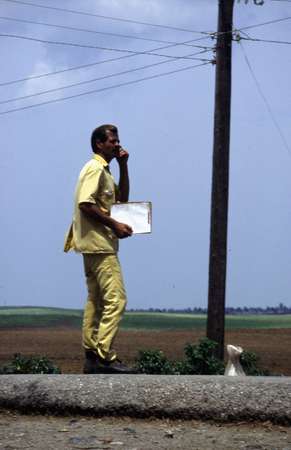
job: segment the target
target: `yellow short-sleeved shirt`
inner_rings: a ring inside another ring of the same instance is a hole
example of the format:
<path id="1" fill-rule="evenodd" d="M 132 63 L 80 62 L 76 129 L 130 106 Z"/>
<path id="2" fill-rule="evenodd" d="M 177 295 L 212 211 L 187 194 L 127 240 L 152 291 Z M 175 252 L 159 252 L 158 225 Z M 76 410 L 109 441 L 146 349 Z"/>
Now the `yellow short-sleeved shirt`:
<path id="1" fill-rule="evenodd" d="M 85 164 L 80 173 L 75 192 L 74 215 L 72 224 L 66 236 L 64 251 L 67 252 L 72 249 L 78 252 L 85 253 L 116 253 L 118 250 L 118 239 L 111 229 L 105 226 L 93 218 L 88 216 L 81 211 L 79 207 L 80 203 L 92 203 L 99 207 L 103 213 L 110 215 L 111 206 L 116 200 L 117 187 L 114 182 L 114 179 L 110 172 L 108 163 L 99 155 L 95 154 L 92 159 Z"/>

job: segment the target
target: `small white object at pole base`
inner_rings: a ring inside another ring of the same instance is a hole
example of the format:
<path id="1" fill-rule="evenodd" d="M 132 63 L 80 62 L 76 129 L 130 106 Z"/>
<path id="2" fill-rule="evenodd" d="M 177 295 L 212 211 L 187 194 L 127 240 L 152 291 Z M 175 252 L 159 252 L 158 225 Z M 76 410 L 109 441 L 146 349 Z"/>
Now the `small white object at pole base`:
<path id="1" fill-rule="evenodd" d="M 240 360 L 240 355 L 242 354 L 243 350 L 241 347 L 232 345 L 227 345 L 228 361 L 225 371 L 224 375 L 231 376 L 246 376 L 246 375 L 241 365 Z"/>

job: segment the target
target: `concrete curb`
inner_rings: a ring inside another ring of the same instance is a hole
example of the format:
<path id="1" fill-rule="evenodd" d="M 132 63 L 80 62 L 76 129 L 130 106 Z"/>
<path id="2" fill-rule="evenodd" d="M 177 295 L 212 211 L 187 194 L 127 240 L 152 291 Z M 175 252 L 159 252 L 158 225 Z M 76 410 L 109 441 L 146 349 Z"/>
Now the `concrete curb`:
<path id="1" fill-rule="evenodd" d="M 121 416 L 211 420 L 222 422 L 239 421 L 269 421 L 280 424 L 291 424 L 291 377 L 236 377 L 214 376 L 168 376 L 146 375 L 0 375 L 0 407 L 28 413 L 46 413 L 56 415 L 66 415 L 79 414 L 97 416 Z"/>

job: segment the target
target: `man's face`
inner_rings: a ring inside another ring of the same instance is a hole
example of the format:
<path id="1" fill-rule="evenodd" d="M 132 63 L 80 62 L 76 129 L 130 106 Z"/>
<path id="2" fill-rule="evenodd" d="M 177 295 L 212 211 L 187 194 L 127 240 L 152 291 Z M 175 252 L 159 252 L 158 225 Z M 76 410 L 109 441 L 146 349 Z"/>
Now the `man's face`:
<path id="1" fill-rule="evenodd" d="M 104 142 L 97 142 L 98 153 L 100 153 L 104 158 L 107 162 L 109 162 L 115 157 L 119 155 L 119 148 L 120 150 L 119 139 L 118 134 L 112 133 L 111 131 L 107 130 L 106 132 L 107 136 L 107 140 Z"/>

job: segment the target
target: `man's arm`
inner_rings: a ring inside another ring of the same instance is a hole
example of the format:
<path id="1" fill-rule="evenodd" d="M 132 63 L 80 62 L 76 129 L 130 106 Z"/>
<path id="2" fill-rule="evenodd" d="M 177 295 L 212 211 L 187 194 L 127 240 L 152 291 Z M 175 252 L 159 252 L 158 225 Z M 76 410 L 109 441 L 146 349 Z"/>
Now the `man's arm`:
<path id="1" fill-rule="evenodd" d="M 122 148 L 121 147 L 119 151 L 119 155 L 116 159 L 119 165 L 120 175 L 118 189 L 119 187 L 119 191 L 117 200 L 121 202 L 127 202 L 129 198 L 129 183 L 128 166 L 127 164 L 129 155 L 127 151 Z"/>
<path id="2" fill-rule="evenodd" d="M 109 216 L 103 213 L 96 205 L 97 204 L 83 202 L 79 206 L 82 212 L 92 218 L 106 226 L 112 229 L 116 236 L 121 239 L 131 236 L 133 231 L 131 227 L 126 224 L 118 222 Z"/>

